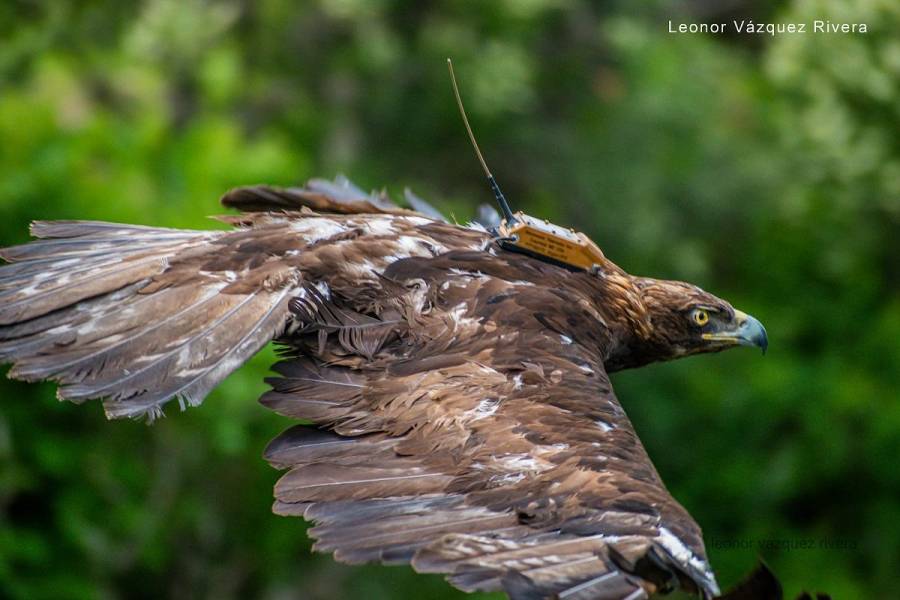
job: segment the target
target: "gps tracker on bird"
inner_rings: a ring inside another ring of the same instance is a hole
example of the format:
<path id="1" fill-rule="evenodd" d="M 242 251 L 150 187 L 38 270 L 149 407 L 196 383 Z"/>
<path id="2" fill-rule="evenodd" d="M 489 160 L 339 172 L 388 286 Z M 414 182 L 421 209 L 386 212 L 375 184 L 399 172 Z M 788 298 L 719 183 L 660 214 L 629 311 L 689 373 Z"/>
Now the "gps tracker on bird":
<path id="1" fill-rule="evenodd" d="M 454 93 L 463 122 L 478 159 L 486 175 L 503 217 L 498 227 L 493 231 L 499 244 L 503 249 L 526 254 L 543 261 L 575 270 L 591 270 L 595 265 L 605 263 L 605 257 L 597 245 L 582 233 L 556 226 L 548 221 L 535 218 L 518 211 L 513 213 L 500 188 L 485 162 L 468 121 L 459 92 L 451 61 L 448 57 L 447 61 Z"/>

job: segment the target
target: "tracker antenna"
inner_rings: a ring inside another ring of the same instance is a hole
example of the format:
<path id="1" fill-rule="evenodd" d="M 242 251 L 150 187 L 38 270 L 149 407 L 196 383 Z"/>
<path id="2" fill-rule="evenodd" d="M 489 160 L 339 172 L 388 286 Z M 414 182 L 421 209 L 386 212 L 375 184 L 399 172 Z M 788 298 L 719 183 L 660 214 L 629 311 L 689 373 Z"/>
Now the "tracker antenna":
<path id="1" fill-rule="evenodd" d="M 494 177 L 488 168 L 477 143 L 465 112 L 458 88 L 451 59 L 448 57 L 447 62 L 450 74 L 453 90 L 459 110 L 467 132 L 476 153 L 478 159 L 483 169 L 503 215 L 504 219 L 509 226 L 517 222 L 507 202 Z"/>

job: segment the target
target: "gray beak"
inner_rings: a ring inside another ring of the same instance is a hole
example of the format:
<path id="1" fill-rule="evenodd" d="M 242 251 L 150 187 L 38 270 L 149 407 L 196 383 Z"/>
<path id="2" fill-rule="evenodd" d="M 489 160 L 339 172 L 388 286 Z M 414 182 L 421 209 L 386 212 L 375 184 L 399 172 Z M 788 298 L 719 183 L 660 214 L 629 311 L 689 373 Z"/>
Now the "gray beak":
<path id="1" fill-rule="evenodd" d="M 754 317 L 736 309 L 735 311 L 735 327 L 730 330 L 724 330 L 713 333 L 705 334 L 701 337 L 705 339 L 713 341 L 722 341 L 744 346 L 754 346 L 760 348 L 765 355 L 768 345 L 768 340 L 766 331 L 761 322 Z"/>
<path id="2" fill-rule="evenodd" d="M 754 317 L 740 311 L 735 311 L 735 317 L 738 327 L 735 333 L 738 345 L 755 346 L 761 349 L 763 354 L 765 354 L 768 346 L 768 340 L 766 331 L 761 322 Z"/>

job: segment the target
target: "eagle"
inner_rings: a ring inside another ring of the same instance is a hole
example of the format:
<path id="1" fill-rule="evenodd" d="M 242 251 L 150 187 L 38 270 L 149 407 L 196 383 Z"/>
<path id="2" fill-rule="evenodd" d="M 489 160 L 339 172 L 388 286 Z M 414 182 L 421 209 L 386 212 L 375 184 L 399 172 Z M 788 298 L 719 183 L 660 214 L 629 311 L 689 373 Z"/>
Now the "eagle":
<path id="1" fill-rule="evenodd" d="M 450 223 L 413 195 L 413 209 L 401 208 L 382 193 L 367 194 L 345 179 L 312 181 L 295 189 L 253 185 L 229 191 L 221 202 L 240 213 L 221 217 L 230 230 L 185 230 L 91 221 L 44 221 L 31 224 L 34 241 L 0 250 L 7 264 L 0 268 L 0 362 L 13 364 L 8 376 L 27 381 L 58 381 L 58 398 L 78 403 L 101 398 L 107 418 L 157 418 L 171 399 L 182 408 L 199 405 L 211 389 L 272 340 L 281 354 L 260 403 L 296 423 L 268 444 L 264 457 L 284 473 L 274 487 L 274 513 L 311 519 L 315 548 L 347 563 L 409 563 L 419 572 L 441 573 L 461 591 L 503 591 L 511 598 L 636 600 L 678 589 L 710 599 L 720 594 L 697 523 L 667 490 L 612 389 L 610 373 L 651 363 L 743 346 L 767 349 L 767 332 L 757 319 L 690 283 L 632 276 L 606 258 L 592 270 L 576 272 L 503 248 L 488 227 Z"/>

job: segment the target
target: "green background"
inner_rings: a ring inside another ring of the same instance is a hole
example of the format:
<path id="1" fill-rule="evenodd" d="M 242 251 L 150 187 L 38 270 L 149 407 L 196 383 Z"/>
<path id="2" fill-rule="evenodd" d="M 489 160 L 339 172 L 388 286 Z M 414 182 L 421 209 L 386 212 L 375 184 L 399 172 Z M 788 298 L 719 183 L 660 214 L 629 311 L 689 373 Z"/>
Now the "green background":
<path id="1" fill-rule="evenodd" d="M 629 273 L 692 281 L 760 318 L 770 330 L 770 354 L 736 351 L 616 374 L 613 383 L 663 477 L 705 530 L 710 558 L 725 588 L 764 557 L 794 595 L 803 587 L 830 591 L 837 598 L 891 598 L 900 568 L 900 6 L 895 0 L 588 2 L 582 0 L 406 1 L 393 0 L 60 2 L 5 0 L 0 9 L 0 242 L 24 242 L 30 219 L 89 218 L 169 226 L 217 227 L 204 216 L 218 213 L 217 197 L 231 186 L 261 182 L 288 184 L 344 172 L 365 188 L 383 187 L 398 197 L 405 185 L 463 221 L 490 198 L 453 103 L 444 60 L 453 55 L 469 113 L 489 163 L 515 206 L 585 231 Z M 271 487 L 278 475 L 260 457 L 264 444 L 289 424 L 255 403 L 273 353 L 269 350 L 227 380 L 200 408 L 169 416 L 151 427 L 139 422 L 106 423 L 97 402 L 85 407 L 56 403 L 52 386 L 0 381 L 0 596 L 16 598 L 462 598 L 438 576 L 418 576 L 406 567 L 348 567 L 310 552 L 303 521 L 270 514 Z M 735 18 L 766 22 L 866 22 L 868 34 L 669 35 L 667 22 L 728 22 Z M 828 543 L 812 550 L 767 547 L 806 539 Z"/>

